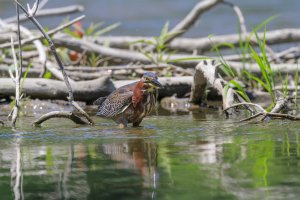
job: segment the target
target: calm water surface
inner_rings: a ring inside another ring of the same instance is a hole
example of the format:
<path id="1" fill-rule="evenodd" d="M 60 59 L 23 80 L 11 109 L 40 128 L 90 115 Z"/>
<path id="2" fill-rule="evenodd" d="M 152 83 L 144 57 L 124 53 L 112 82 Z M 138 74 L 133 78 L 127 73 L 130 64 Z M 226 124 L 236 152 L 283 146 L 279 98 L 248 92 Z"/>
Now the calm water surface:
<path id="1" fill-rule="evenodd" d="M 191 10 L 198 0 L 96 0 L 70 0 L 66 1 L 58 0 L 49 0 L 45 8 L 64 6 L 75 4 L 83 5 L 85 9 L 84 13 L 87 17 L 83 24 L 87 26 L 92 22 L 96 23 L 103 22 L 107 25 L 119 22 L 121 23 L 120 27 L 109 33 L 113 35 L 131 35 L 154 36 L 158 35 L 166 22 L 169 21 L 172 27 L 177 23 Z M 269 1 L 253 0 L 229 0 L 238 5 L 242 9 L 249 30 L 271 16 L 277 15 L 278 17 L 267 25 L 268 30 L 282 28 L 299 28 L 299 24 L 300 12 L 299 13 L 300 4 L 300 0 L 273 0 Z M 234 13 L 230 7 L 220 4 L 208 12 L 203 15 L 193 28 L 186 33 L 185 36 L 198 37 L 205 37 L 211 34 L 219 35 L 224 34 L 237 33 L 237 19 Z M 0 0 L 0 17 L 3 18 L 14 16 L 15 10 L 12 0 Z M 44 26 L 55 27 L 67 16 L 45 18 L 40 20 Z M 20 2 L 29 2 L 32 4 L 35 0 L 24 0 Z M 72 18 L 81 15 L 78 13 L 71 16 Z"/>
<path id="2" fill-rule="evenodd" d="M 210 112 L 206 111 L 180 115 L 170 115 L 163 113 L 146 118 L 143 122 L 143 127 L 120 130 L 109 120 L 95 118 L 97 124 L 93 127 L 74 125 L 66 120 L 52 120 L 44 124 L 42 128 L 33 129 L 29 126 L 28 119 L 21 119 L 21 127 L 16 131 L 6 128 L 0 128 L 0 199 L 149 199 L 297 199 L 300 195 L 300 164 L 299 123 L 287 121 L 276 121 L 265 124 L 238 124 L 231 120 L 227 120 L 217 111 Z"/>
<path id="3" fill-rule="evenodd" d="M 149 117 L 143 121 L 143 127 L 120 130 L 110 121 L 96 118 L 96 127 L 77 126 L 65 120 L 50 120 L 42 128 L 32 129 L 29 124 L 30 118 L 21 118 L 18 130 L 0 128 L 0 199 L 131 199 L 298 199 L 300 195 L 300 150 L 299 137 L 300 123 L 285 121 L 275 121 L 265 124 L 238 124 L 231 120 L 226 120 L 216 111 L 178 115 L 171 115 L 163 113 Z M 109 34 L 116 35 L 158 35 L 166 21 L 170 21 L 172 27 L 196 4 L 197 0 L 152 0 L 113 0 L 109 1 L 73 0 L 64 1 L 58 0 L 51 0 L 46 7 L 64 6 L 76 3 L 84 5 L 87 18 L 84 25 L 94 22 L 104 22 L 108 25 L 121 21 L 121 26 Z M 284 28 L 299 28 L 300 0 L 244 1 L 234 0 L 244 12 L 249 29 L 271 16 L 278 14 L 280 15 L 268 25 L 267 29 Z M 210 12 L 206 13 L 186 36 L 206 36 L 210 34 L 224 34 L 237 32 L 236 19 L 230 8 L 219 6 Z M 11 0 L 0 0 L 0 17 L 4 18 L 14 15 L 14 8 Z M 43 24 L 50 27 L 56 27 L 65 17 L 54 17 L 50 19 L 41 19 Z M 8 114 L 0 111 L 1 119 Z"/>

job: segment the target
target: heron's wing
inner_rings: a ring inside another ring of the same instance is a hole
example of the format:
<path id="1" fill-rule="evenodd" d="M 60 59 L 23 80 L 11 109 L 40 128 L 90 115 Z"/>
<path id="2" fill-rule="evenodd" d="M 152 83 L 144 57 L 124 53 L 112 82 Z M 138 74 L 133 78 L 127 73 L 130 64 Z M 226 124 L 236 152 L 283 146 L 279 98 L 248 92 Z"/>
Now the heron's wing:
<path id="1" fill-rule="evenodd" d="M 94 101 L 93 104 L 94 105 L 98 105 L 98 108 L 100 108 L 102 104 L 107 98 L 107 96 L 103 97 L 101 97 Z"/>
<path id="2" fill-rule="evenodd" d="M 129 90 L 118 90 L 109 95 L 103 102 L 99 107 L 99 111 L 97 113 L 98 116 L 108 117 L 110 118 L 115 116 L 123 112 L 129 107 L 132 101 L 133 92 Z"/>

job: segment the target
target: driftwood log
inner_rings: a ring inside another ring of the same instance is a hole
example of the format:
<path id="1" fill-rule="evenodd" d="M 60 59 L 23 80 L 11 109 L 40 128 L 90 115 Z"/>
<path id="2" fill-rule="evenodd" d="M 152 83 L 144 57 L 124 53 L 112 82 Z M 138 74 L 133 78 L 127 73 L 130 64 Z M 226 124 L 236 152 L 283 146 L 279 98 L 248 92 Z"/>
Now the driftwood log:
<path id="1" fill-rule="evenodd" d="M 179 51 L 186 51 L 193 52 L 194 50 L 198 50 L 198 52 L 203 53 L 212 50 L 212 41 L 214 45 L 219 45 L 225 43 L 230 43 L 238 47 L 239 46 L 240 38 L 239 34 L 229 34 L 227 35 L 223 35 L 215 36 L 208 38 L 207 36 L 198 38 L 176 38 L 169 44 L 169 48 L 173 50 L 175 49 Z M 266 40 L 269 45 L 281 44 L 285 43 L 298 42 L 300 41 L 300 29 L 294 28 L 290 28 L 288 29 L 280 29 L 269 31 L 267 31 L 266 36 Z M 122 36 L 121 36 L 102 36 L 93 40 L 99 44 L 108 43 L 111 47 L 118 48 L 128 48 L 129 44 L 137 41 L 142 40 L 146 41 L 153 40 L 153 38 L 147 37 Z M 259 32 L 258 34 L 261 39 L 263 36 L 263 32 Z M 219 48 L 229 48 L 225 45 Z M 247 33 L 247 37 L 249 37 L 251 33 Z M 254 38 L 256 36 L 252 34 Z"/>
<path id="2" fill-rule="evenodd" d="M 116 88 L 120 87 L 133 82 L 137 80 L 133 80 L 111 81 L 109 77 L 105 76 L 94 80 L 86 81 L 71 82 L 74 94 L 74 99 L 77 101 L 82 101 L 90 103 L 102 96 L 105 96 L 111 93 Z M 23 88 L 22 92 L 27 96 L 32 98 L 45 99 L 57 99 L 66 100 L 67 94 L 67 89 L 64 82 L 56 80 L 37 78 L 27 78 L 24 82 Z M 185 76 L 183 77 L 173 77 L 167 78 L 163 77 L 159 79 L 163 86 L 159 91 L 159 98 L 170 96 L 175 94 L 179 97 L 184 97 L 190 90 L 193 80 L 193 76 Z M 8 78 L 0 78 L 0 96 L 13 96 L 15 91 L 15 87 L 13 81 Z"/>
<path id="3" fill-rule="evenodd" d="M 67 100 L 68 91 L 66 86 L 64 82 L 56 80 L 45 79 L 39 78 L 26 78 L 24 82 L 22 93 L 32 98 L 45 99 L 58 99 Z M 70 82 L 73 89 L 74 95 L 74 100 L 79 101 L 91 102 L 101 96 L 105 96 L 112 92 L 115 88 L 109 77 L 102 77 L 97 79 L 89 81 Z M 0 95 L 6 95 L 13 96 L 15 91 L 15 86 L 12 80 L 8 78 L 0 78 Z"/>
<path id="4" fill-rule="evenodd" d="M 143 54 L 139 52 L 122 49 L 116 48 L 107 47 L 90 42 L 68 37 L 55 36 L 53 39 L 58 46 L 63 46 L 73 50 L 81 52 L 86 51 L 92 53 L 97 53 L 101 55 L 110 57 L 115 59 L 119 59 L 120 63 L 132 62 L 137 61 L 141 63 L 149 64 L 150 60 Z M 162 59 L 174 64 L 183 68 L 194 68 L 199 62 L 205 58 L 209 58 L 206 56 L 196 56 L 185 54 L 175 54 L 171 55 L 164 55 Z M 245 69 L 253 73 L 260 73 L 259 66 L 255 63 L 245 63 L 239 62 L 229 61 L 226 63 L 234 69 L 238 71 Z M 297 71 L 297 66 L 294 64 L 283 63 L 285 64 L 272 64 L 272 68 L 276 71 L 279 70 L 283 73 L 289 73 Z M 185 59 L 190 57 L 190 60 Z M 212 58 L 217 60 L 219 58 Z"/>

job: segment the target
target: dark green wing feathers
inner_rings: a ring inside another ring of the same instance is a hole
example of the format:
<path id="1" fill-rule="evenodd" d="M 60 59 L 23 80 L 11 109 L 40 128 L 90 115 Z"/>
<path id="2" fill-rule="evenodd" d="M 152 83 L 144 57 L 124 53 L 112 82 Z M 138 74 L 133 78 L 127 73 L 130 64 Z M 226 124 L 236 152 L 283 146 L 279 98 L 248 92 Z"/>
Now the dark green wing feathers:
<path id="1" fill-rule="evenodd" d="M 103 99 L 99 100 L 103 102 L 102 103 L 103 104 L 99 105 L 99 110 L 97 113 L 98 116 L 101 116 L 110 118 L 115 116 L 121 113 L 131 104 L 132 100 L 133 92 L 128 90 L 127 91 L 125 90 L 123 91 L 117 90 L 110 95 L 103 101 Z"/>

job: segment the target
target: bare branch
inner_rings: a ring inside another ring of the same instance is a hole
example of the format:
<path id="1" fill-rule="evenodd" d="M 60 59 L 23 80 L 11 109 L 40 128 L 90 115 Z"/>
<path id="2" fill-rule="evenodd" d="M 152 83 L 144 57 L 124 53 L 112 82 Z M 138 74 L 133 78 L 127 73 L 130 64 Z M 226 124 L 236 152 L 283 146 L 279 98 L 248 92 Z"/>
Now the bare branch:
<path id="1" fill-rule="evenodd" d="M 239 23 L 241 32 L 242 32 L 244 42 L 246 40 L 247 36 L 247 29 L 245 24 L 245 20 L 242 12 L 240 8 L 236 5 L 232 3 L 227 1 L 223 1 L 223 4 L 228 5 L 234 10 L 238 18 Z"/>
<path id="2" fill-rule="evenodd" d="M 241 103 L 234 104 L 224 109 L 223 111 L 226 111 L 232 108 L 240 106 L 248 105 L 253 106 L 259 109 L 261 113 L 262 112 L 264 113 L 266 112 L 265 109 L 261 108 L 263 107 L 258 104 L 247 102 L 243 102 Z"/>
<path id="3" fill-rule="evenodd" d="M 259 112 L 259 113 L 253 115 L 247 118 L 241 120 L 238 122 L 242 122 L 249 121 L 258 117 L 261 115 L 265 115 L 267 113 L 263 112 Z"/>
<path id="4" fill-rule="evenodd" d="M 26 9 L 16 0 L 17 5 L 20 7 L 27 16 L 39 30 L 47 40 L 50 46 L 50 49 L 55 58 L 55 59 L 61 70 L 64 78 L 65 83 L 68 89 L 68 99 L 73 106 L 80 112 L 85 116 L 89 116 L 88 115 L 82 108 L 78 109 L 79 107 L 79 105 L 74 104 L 74 98 L 72 89 L 67 75 L 64 69 L 64 68 L 63 64 L 59 57 L 57 53 L 56 48 L 52 40 L 48 34 L 46 33 L 44 29 L 36 19 L 34 16 L 30 16 L 30 15 Z M 89 121 L 91 125 L 95 124 L 92 122 L 94 121 L 89 118 L 87 118 Z"/>
<path id="5" fill-rule="evenodd" d="M 205 37 L 191 38 L 187 38 L 179 37 L 181 38 L 176 38 L 167 46 L 171 50 L 175 50 L 187 52 L 193 52 L 195 49 L 199 52 L 204 53 L 210 51 L 212 47 L 210 39 L 213 40 L 214 44 L 218 45 L 222 44 L 226 42 L 230 43 L 239 48 L 240 38 L 240 34 L 228 34 L 226 35 L 217 35 L 211 38 Z M 266 33 L 266 40 L 269 46 L 270 45 L 298 42 L 300 41 L 300 28 L 290 28 L 286 29 L 280 29 L 268 31 Z M 149 37 L 121 36 L 101 36 L 94 39 L 98 44 L 104 44 L 105 42 L 109 43 L 111 47 L 121 48 L 125 48 L 129 46 L 129 44 L 139 40 L 143 40 L 145 41 L 154 39 Z M 258 32 L 258 37 L 262 38 L 264 33 L 262 32 Z M 224 48 L 228 48 L 228 46 L 220 46 L 220 49 Z M 247 37 L 249 37 L 251 33 L 247 32 Z"/>
<path id="6" fill-rule="evenodd" d="M 19 13 L 19 8 L 16 4 L 17 20 L 18 32 L 19 50 L 19 66 L 18 64 L 14 47 L 13 43 L 13 37 L 11 37 L 11 47 L 14 61 L 15 71 L 15 75 L 14 79 L 15 85 L 15 100 L 13 110 L 9 116 L 11 116 L 11 123 L 14 128 L 16 125 L 16 123 L 19 113 L 20 99 L 21 87 L 20 83 L 22 74 L 22 47 L 20 42 L 21 38 L 20 32 Z"/>
<path id="7" fill-rule="evenodd" d="M 49 113 L 48 113 L 42 116 L 38 119 L 34 121 L 32 125 L 34 126 L 38 126 L 42 124 L 44 122 L 50 119 L 55 118 L 66 118 L 72 120 L 74 123 L 79 124 L 88 124 L 88 123 L 84 121 L 79 117 L 73 113 L 72 112 L 62 111 L 54 111 Z"/>
<path id="8" fill-rule="evenodd" d="M 35 17 L 44 17 L 49 16 L 62 15 L 69 14 L 77 12 L 81 12 L 84 10 L 83 6 L 79 5 L 74 5 L 70 6 L 56 8 L 46 9 L 38 10 L 36 13 Z M 8 23 L 15 23 L 16 21 L 15 17 L 13 17 L 3 20 Z M 21 15 L 20 18 L 20 22 L 24 21 L 28 20 L 27 19 L 26 15 Z"/>
<path id="9" fill-rule="evenodd" d="M 203 0 L 205 1 L 201 1 L 197 4 L 194 7 L 188 14 L 185 18 L 180 21 L 170 32 L 170 33 L 172 36 L 168 39 L 166 43 L 170 43 L 173 39 L 185 33 L 189 28 L 193 26 L 196 21 L 198 20 L 199 16 L 213 7 L 219 3 L 223 1 L 224 0 Z"/>
<path id="10" fill-rule="evenodd" d="M 85 15 L 83 15 L 81 16 L 76 18 L 70 21 L 47 32 L 48 35 L 50 36 L 70 26 L 75 23 L 84 19 L 85 17 Z M 24 39 L 21 41 L 22 45 L 27 44 L 33 41 L 41 39 L 45 36 L 42 35 L 38 35 L 40 36 L 34 36 L 30 37 L 32 38 Z M 8 43 L 5 43 L 0 45 L 0 49 L 5 48 L 11 47 L 9 46 L 12 44 Z M 16 45 L 19 43 L 15 42 L 14 45 Z"/>

